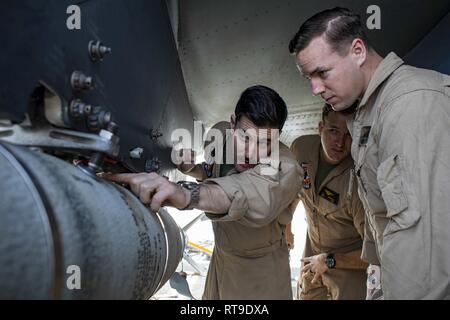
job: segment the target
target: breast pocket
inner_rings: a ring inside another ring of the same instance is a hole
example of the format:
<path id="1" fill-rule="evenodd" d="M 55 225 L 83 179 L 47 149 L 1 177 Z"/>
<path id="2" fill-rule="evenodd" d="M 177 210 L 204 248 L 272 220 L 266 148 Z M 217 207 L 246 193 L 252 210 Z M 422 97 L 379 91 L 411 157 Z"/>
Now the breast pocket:
<path id="1" fill-rule="evenodd" d="M 405 193 L 404 179 L 405 175 L 405 168 L 403 160 L 399 155 L 393 155 L 381 163 L 377 170 L 377 179 L 385 205 L 387 210 L 386 217 L 390 218 L 389 222 L 386 227 L 383 234 L 385 236 L 392 233 L 412 227 L 419 221 L 420 217 L 419 211 L 411 208 L 409 208 L 408 199 Z"/>

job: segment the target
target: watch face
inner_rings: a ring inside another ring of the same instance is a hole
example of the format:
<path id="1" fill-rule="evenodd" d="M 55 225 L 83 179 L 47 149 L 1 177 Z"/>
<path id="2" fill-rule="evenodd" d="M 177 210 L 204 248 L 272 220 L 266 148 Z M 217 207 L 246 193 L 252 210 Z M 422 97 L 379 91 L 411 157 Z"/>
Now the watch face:
<path id="1" fill-rule="evenodd" d="M 188 181 L 184 183 L 184 185 L 187 189 L 191 190 L 192 188 L 193 187 L 197 185 L 197 183 L 189 181 Z"/>
<path id="2" fill-rule="evenodd" d="M 180 185 L 183 187 L 185 187 L 185 188 L 190 190 L 193 185 L 197 185 L 197 183 L 190 181 L 180 181 L 176 183 Z"/>
<path id="3" fill-rule="evenodd" d="M 191 195 L 190 203 L 184 208 L 179 210 L 193 209 L 198 204 L 200 196 L 200 186 L 198 183 L 190 181 L 178 181 L 177 184 L 186 189 L 190 191 Z"/>
<path id="4" fill-rule="evenodd" d="M 326 259 L 326 263 L 328 268 L 330 268 L 330 269 L 335 267 L 335 261 L 334 257 L 332 257 L 328 256 Z"/>

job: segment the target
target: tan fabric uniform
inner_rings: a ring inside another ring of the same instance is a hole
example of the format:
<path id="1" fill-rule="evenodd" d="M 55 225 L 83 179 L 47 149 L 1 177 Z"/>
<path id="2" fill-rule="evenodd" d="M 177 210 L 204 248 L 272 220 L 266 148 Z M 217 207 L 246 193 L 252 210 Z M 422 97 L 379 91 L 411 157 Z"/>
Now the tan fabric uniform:
<path id="1" fill-rule="evenodd" d="M 316 193 L 315 188 L 315 178 L 317 173 L 321 143 L 319 135 L 308 135 L 299 137 L 293 142 L 291 149 L 300 164 L 305 163 L 311 183 L 310 189 L 305 189 L 302 184 L 300 196 L 305 208 L 308 227 L 304 256 L 311 256 L 323 253 L 344 253 L 354 251 L 362 248 L 364 233 L 364 210 L 357 193 L 357 184 L 353 170 L 353 160 L 349 156 L 333 169 L 324 180 Z M 337 268 L 328 270 L 322 277 L 322 281 L 312 285 L 313 273 L 308 273 L 302 278 L 299 284 L 301 289 L 299 298 L 304 300 L 317 299 L 366 299 L 366 269 L 354 270 Z M 319 195 L 324 186 L 339 195 L 339 199 L 334 203 Z M 373 249 L 374 256 L 368 259 L 370 264 L 379 262 Z"/>
<path id="2" fill-rule="evenodd" d="M 214 164 L 212 178 L 204 181 L 208 184 L 214 183 L 220 186 L 225 191 L 232 203 L 229 211 L 226 215 L 206 214 L 212 221 L 215 240 L 215 245 L 208 272 L 203 299 L 292 299 L 292 292 L 288 249 L 285 240 L 284 232 L 286 224 L 292 220 L 293 211 L 289 206 L 295 199 L 298 192 L 300 169 L 288 147 L 280 143 L 279 157 L 280 165 L 277 173 L 272 176 L 263 175 L 260 171 L 263 165 L 259 165 L 242 173 L 238 173 L 233 169 L 224 177 L 220 177 L 220 164 Z"/>
<path id="3" fill-rule="evenodd" d="M 385 299 L 450 299 L 450 81 L 450 77 L 430 70 L 420 69 L 405 65 L 394 53 L 390 53 L 379 65 L 357 109 L 354 120 L 348 124 L 353 137 L 352 155 L 355 160 L 360 196 L 366 210 L 367 222 L 373 233 L 380 258 L 382 271 L 381 280 Z"/>

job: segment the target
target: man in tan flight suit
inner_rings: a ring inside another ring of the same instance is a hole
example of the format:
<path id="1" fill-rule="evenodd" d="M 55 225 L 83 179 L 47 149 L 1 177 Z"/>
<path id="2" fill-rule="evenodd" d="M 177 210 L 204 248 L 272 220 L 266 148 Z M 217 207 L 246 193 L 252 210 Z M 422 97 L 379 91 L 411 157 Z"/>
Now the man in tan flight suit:
<path id="1" fill-rule="evenodd" d="M 322 113 L 322 120 L 319 124 L 319 135 L 313 135 L 301 136 L 292 143 L 291 149 L 302 168 L 304 173 L 300 196 L 305 208 L 308 227 L 304 252 L 302 261 L 309 263 L 303 267 L 299 281 L 298 298 L 303 300 L 348 299 L 364 299 L 366 295 L 366 272 L 367 264 L 360 259 L 364 233 L 364 209 L 358 196 L 356 179 L 354 175 L 354 162 L 350 155 L 351 138 L 346 125 L 346 116 L 332 110 L 331 106 L 325 104 Z M 370 263 L 377 264 L 378 260 L 373 249 L 373 256 Z"/>
<path id="2" fill-rule="evenodd" d="M 215 240 L 215 246 L 209 267 L 203 299 L 292 299 L 292 292 L 288 249 L 286 243 L 284 233 L 286 224 L 291 221 L 293 212 L 290 204 L 294 201 L 299 190 L 300 168 L 288 147 L 278 141 L 278 131 L 281 130 L 287 117 L 287 108 L 281 97 L 272 89 L 262 86 L 254 86 L 244 91 L 238 102 L 230 123 L 222 122 L 215 126 L 222 140 L 227 143 L 214 144 L 214 163 L 210 161 L 209 166 L 182 164 L 178 168 L 204 182 L 196 185 L 192 183 L 183 188 L 155 174 L 130 174 L 107 176 L 110 180 L 129 183 L 135 193 L 139 194 L 143 203 L 151 203 L 153 210 L 158 210 L 162 203 L 180 208 L 195 208 L 205 211 L 212 221 Z M 278 161 L 263 164 L 260 155 L 275 155 L 279 155 Z M 233 156 L 224 151 L 225 161 L 219 156 L 219 150 L 226 150 L 230 145 L 236 151 Z M 228 127 L 235 130 L 225 138 L 223 134 Z M 195 191 L 199 191 L 199 198 L 196 199 Z M 280 149 L 274 151 L 274 145 Z M 244 161 L 238 160 L 240 155 Z"/>
<path id="3" fill-rule="evenodd" d="M 383 58 L 369 45 L 359 16 L 345 8 L 335 8 L 318 13 L 310 18 L 302 25 L 290 44 L 290 50 L 296 57 L 297 66 L 303 75 L 310 80 L 313 94 L 320 95 L 337 111 L 348 109 L 357 101 L 357 106 L 349 126 L 353 138 L 352 155 L 355 160 L 355 171 L 358 178 L 359 194 L 366 211 L 366 223 L 370 226 L 381 263 L 381 282 L 385 299 L 450 299 L 450 192 L 450 77 L 430 70 L 420 69 L 406 65 L 394 52 Z"/>

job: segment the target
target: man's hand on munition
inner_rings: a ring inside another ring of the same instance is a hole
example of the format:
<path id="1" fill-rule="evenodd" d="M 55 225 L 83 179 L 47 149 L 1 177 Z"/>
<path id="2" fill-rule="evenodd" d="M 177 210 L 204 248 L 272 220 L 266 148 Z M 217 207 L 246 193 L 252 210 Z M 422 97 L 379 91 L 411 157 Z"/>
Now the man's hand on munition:
<path id="1" fill-rule="evenodd" d="M 121 184 L 128 185 L 134 194 L 138 196 L 141 201 L 145 204 L 150 204 L 152 210 L 156 212 L 163 206 L 172 206 L 180 209 L 186 207 L 190 202 L 190 191 L 178 185 L 155 173 L 131 173 L 129 174 L 103 174 L 102 177 L 107 180 Z"/>

